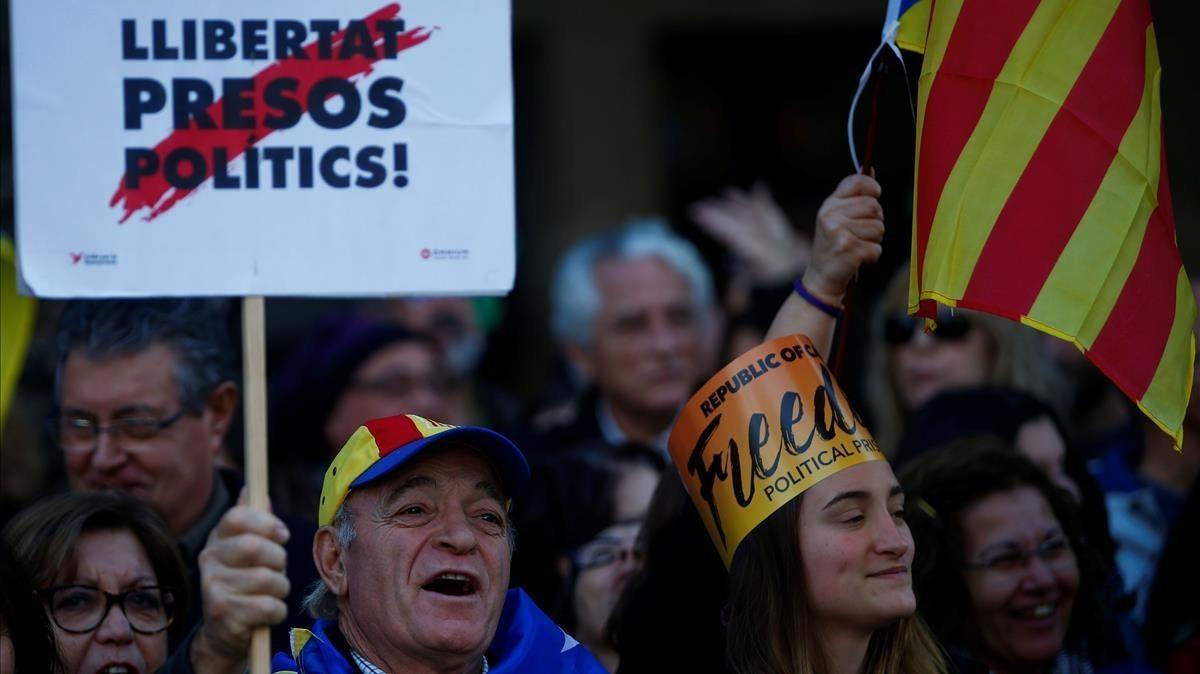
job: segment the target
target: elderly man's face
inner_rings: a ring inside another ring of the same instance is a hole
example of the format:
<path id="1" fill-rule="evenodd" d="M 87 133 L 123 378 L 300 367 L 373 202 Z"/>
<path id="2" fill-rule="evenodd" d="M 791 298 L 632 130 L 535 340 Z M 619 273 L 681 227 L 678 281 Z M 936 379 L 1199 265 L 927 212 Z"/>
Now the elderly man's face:
<path id="1" fill-rule="evenodd" d="M 89 490 L 114 488 L 127 492 L 155 508 L 176 535 L 182 535 L 200 518 L 212 492 L 215 461 L 236 402 L 236 388 L 228 383 L 218 388 L 200 414 L 181 413 L 180 391 L 174 374 L 175 350 L 164 344 L 155 344 L 140 352 L 93 361 L 73 350 L 63 364 L 60 407 L 63 419 L 61 438 L 69 481 L 73 489 Z M 106 431 L 88 441 L 86 435 L 69 430 L 83 420 L 106 429 L 135 420 L 142 430 Z"/>
<path id="2" fill-rule="evenodd" d="M 346 504 L 354 513 L 356 538 L 341 554 L 346 586 L 335 589 L 342 609 L 342 627 L 354 645 L 390 663 L 392 649 L 403 657 L 431 663 L 481 656 L 495 634 L 509 580 L 511 553 L 508 538 L 509 521 L 501 492 L 501 484 L 488 462 L 475 450 L 457 444 L 423 455 L 388 481 L 352 492 Z"/>
<path id="3" fill-rule="evenodd" d="M 593 344 L 575 355 L 613 405 L 641 414 L 672 414 L 693 391 L 703 365 L 704 343 L 700 317 L 686 280 L 665 262 L 654 258 L 605 260 L 594 270 L 602 303 L 593 327 Z"/>

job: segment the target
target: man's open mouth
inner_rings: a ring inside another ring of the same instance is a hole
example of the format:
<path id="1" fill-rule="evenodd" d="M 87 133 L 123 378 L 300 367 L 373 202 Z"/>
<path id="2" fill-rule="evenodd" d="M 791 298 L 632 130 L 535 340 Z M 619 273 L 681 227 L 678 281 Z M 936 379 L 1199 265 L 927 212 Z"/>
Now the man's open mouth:
<path id="1" fill-rule="evenodd" d="M 139 670 L 130 664 L 121 664 L 109 664 L 104 666 L 97 670 L 97 674 L 139 674 Z"/>
<path id="2" fill-rule="evenodd" d="M 423 590 L 451 596 L 465 596 L 475 593 L 475 584 L 469 576 L 458 573 L 448 572 L 439 575 L 431 581 L 422 586 Z"/>

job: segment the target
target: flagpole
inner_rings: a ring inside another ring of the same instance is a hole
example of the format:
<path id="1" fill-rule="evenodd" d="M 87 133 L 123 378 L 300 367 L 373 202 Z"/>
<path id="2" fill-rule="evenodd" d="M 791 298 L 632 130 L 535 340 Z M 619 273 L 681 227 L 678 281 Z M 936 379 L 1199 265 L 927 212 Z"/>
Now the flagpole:
<path id="1" fill-rule="evenodd" d="M 876 59 L 874 67 L 871 102 L 871 111 L 868 125 L 862 164 L 859 171 L 862 174 L 870 174 L 876 142 L 879 111 L 879 104 L 881 85 L 884 76 L 887 70 L 885 58 Z"/>
<path id="2" fill-rule="evenodd" d="M 267 457 L 267 429 L 264 301 L 262 296 L 243 297 L 242 308 L 244 406 L 245 430 L 245 475 L 250 507 L 266 511 L 270 509 L 267 485 L 268 462 Z M 252 632 L 249 660 L 251 674 L 269 674 L 270 644 L 269 627 L 258 627 Z"/>
<path id="3" fill-rule="evenodd" d="M 881 83 L 886 70 L 885 59 L 875 59 L 871 99 L 871 110 L 869 119 L 862 163 L 858 173 L 865 175 L 873 174 L 873 158 L 877 136 Z M 841 377 L 844 362 L 855 297 L 856 277 L 848 286 L 842 302 L 843 309 L 842 316 L 837 329 L 836 346 L 833 354 L 832 370 L 835 377 Z"/>

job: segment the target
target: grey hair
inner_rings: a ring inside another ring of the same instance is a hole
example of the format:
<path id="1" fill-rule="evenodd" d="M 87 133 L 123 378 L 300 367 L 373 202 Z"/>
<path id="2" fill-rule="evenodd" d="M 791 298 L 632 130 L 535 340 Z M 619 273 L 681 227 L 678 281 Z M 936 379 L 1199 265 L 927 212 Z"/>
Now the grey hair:
<path id="1" fill-rule="evenodd" d="M 323 580 L 318 578 L 310 587 L 302 603 L 302 607 L 313 619 L 337 620 L 340 613 L 336 602 L 336 598 Z M 349 548 L 356 536 L 354 511 L 350 509 L 343 503 L 335 513 L 331 526 L 336 529 L 340 549 L 345 550 Z"/>
<path id="2" fill-rule="evenodd" d="M 632 220 L 619 230 L 589 237 L 575 244 L 563 257 L 556 271 L 552 293 L 552 329 L 560 340 L 586 346 L 591 344 L 595 318 L 600 308 L 600 297 L 594 272 L 599 263 L 608 260 L 623 260 L 647 258 L 659 258 L 684 278 L 690 288 L 694 304 L 702 317 L 701 324 L 708 329 L 708 309 L 713 301 L 714 292 L 711 274 L 696 248 L 687 240 L 671 232 L 663 220 L 653 218 Z"/>
<path id="3" fill-rule="evenodd" d="M 335 621 L 341 616 L 336 597 L 322 579 L 318 579 L 309 587 L 308 592 L 302 602 L 302 607 L 313 619 Z M 342 550 L 348 550 L 356 537 L 355 512 L 343 503 L 336 512 L 330 526 L 336 529 L 339 546 Z M 516 550 L 516 530 L 510 521 L 506 529 L 506 536 L 511 555 Z"/>
<path id="4" fill-rule="evenodd" d="M 56 399 L 61 400 L 63 370 L 69 354 L 76 352 L 90 360 L 132 355 L 162 343 L 175 351 L 173 372 L 179 391 L 181 406 L 192 414 L 201 412 L 213 391 L 224 382 L 234 379 L 233 355 L 230 343 L 229 302 L 221 299 L 151 299 L 147 300 L 78 300 L 67 303 L 59 321 L 56 334 Z"/>

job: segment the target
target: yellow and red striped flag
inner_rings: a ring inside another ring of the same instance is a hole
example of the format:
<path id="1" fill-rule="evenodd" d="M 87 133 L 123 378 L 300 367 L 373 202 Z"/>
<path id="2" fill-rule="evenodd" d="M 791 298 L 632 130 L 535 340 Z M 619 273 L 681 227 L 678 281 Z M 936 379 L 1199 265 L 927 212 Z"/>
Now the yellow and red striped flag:
<path id="1" fill-rule="evenodd" d="M 1179 446 L 1193 376 L 1195 299 L 1178 251 L 1166 170 L 1159 100 L 1160 67 L 1148 0 L 901 0 L 900 45 L 925 53 L 918 91 L 916 188 L 909 310 L 932 319 L 936 302 L 1002 315 L 1074 343 Z"/>

